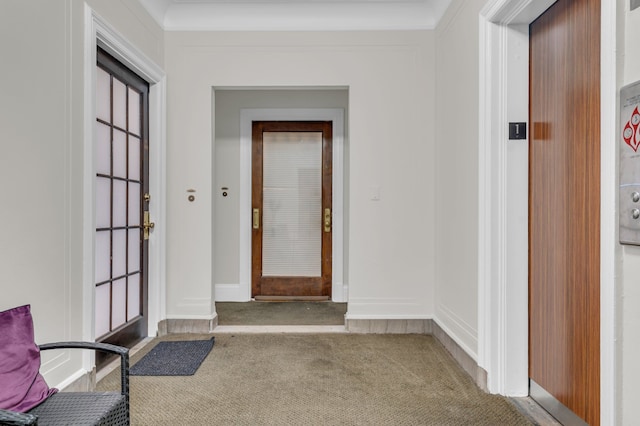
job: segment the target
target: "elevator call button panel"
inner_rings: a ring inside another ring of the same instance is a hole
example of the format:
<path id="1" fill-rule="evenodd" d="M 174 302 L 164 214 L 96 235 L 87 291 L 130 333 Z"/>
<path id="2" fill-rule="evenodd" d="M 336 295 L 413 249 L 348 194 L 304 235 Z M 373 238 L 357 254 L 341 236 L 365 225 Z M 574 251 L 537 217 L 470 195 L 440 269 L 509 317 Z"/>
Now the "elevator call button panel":
<path id="1" fill-rule="evenodd" d="M 620 150 L 619 186 L 619 237 L 622 244 L 640 245 L 640 81 L 621 88 L 620 96 L 620 133 L 618 138 Z"/>

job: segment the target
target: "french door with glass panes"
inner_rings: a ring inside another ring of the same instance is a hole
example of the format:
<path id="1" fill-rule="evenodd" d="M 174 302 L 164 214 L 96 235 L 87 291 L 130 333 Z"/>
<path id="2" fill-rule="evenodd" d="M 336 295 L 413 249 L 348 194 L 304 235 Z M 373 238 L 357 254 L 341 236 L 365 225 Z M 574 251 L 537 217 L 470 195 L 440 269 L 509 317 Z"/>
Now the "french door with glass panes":
<path id="1" fill-rule="evenodd" d="M 95 331 L 96 341 L 131 346 L 147 335 L 147 242 L 149 231 L 148 209 L 150 200 L 148 192 L 148 84 L 106 52 L 98 47 L 96 93 L 96 128 L 94 146 L 96 174 L 95 189 Z"/>

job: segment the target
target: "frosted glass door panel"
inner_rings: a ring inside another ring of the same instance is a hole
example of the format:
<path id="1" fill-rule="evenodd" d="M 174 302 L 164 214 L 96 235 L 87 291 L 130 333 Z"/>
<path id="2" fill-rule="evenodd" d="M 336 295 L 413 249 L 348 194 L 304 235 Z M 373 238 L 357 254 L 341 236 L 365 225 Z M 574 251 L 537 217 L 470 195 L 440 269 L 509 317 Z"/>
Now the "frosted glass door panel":
<path id="1" fill-rule="evenodd" d="M 136 230 L 128 230 L 128 245 L 129 243 L 128 252 L 128 270 L 134 272 L 139 271 L 140 267 L 140 256 L 141 252 L 140 249 L 139 232 Z"/>
<path id="2" fill-rule="evenodd" d="M 138 180 L 140 179 L 140 150 L 141 148 L 140 141 L 138 138 L 131 136 L 129 139 L 129 166 L 128 175 L 129 179 Z"/>
<path id="3" fill-rule="evenodd" d="M 101 283 L 109 280 L 111 276 L 111 262 L 110 258 L 111 256 L 110 235 L 111 235 L 109 231 L 101 231 L 96 233 L 95 240 L 95 279 L 96 283 Z"/>
<path id="4" fill-rule="evenodd" d="M 121 227 L 126 226 L 127 222 L 127 182 L 113 179 L 113 184 L 112 205 L 113 225 L 115 227 Z"/>
<path id="5" fill-rule="evenodd" d="M 110 286 L 100 286 L 96 288 L 95 318 L 96 317 L 95 331 L 97 337 L 103 335 L 110 331 Z"/>
<path id="6" fill-rule="evenodd" d="M 133 89 L 129 88 L 128 99 L 128 118 L 128 128 L 129 132 L 135 135 L 140 135 L 140 104 L 141 98 L 140 94 Z"/>
<path id="7" fill-rule="evenodd" d="M 129 192 L 128 217 L 128 222 L 129 226 L 136 226 L 140 225 L 140 200 L 141 194 L 140 189 L 140 185 L 131 183 L 130 182 L 128 190 Z"/>
<path id="8" fill-rule="evenodd" d="M 97 101 L 96 106 L 96 112 L 97 118 L 109 122 L 111 121 L 110 99 L 111 85 L 111 76 L 105 71 L 100 68 L 97 69 L 96 94 Z"/>
<path id="9" fill-rule="evenodd" d="M 114 130 L 113 147 L 113 176 L 125 178 L 127 177 L 127 148 L 126 150 L 127 140 L 126 133 L 118 130 Z"/>
<path id="10" fill-rule="evenodd" d="M 97 127 L 96 132 L 97 132 L 96 151 L 96 165 L 97 173 L 104 174 L 110 174 L 111 166 L 111 139 L 110 128 L 106 125 L 102 123 L 97 123 Z"/>
<path id="11" fill-rule="evenodd" d="M 127 123 L 126 117 L 127 115 L 127 92 L 125 84 L 114 78 L 113 81 L 113 124 L 118 127 L 122 129 L 126 129 Z"/>
<path id="12" fill-rule="evenodd" d="M 112 316 L 112 327 L 116 328 L 124 324 L 127 320 L 126 315 L 127 293 L 127 284 L 126 279 L 119 279 L 121 280 L 114 281 L 112 291 L 112 301 L 113 305 Z"/>
<path id="13" fill-rule="evenodd" d="M 264 132 L 263 139 L 263 220 L 262 272 L 263 276 L 286 276 L 317 277 L 321 275 L 322 223 L 322 176 L 321 172 L 322 156 L 322 132 Z"/>
<path id="14" fill-rule="evenodd" d="M 96 228 L 108 228 L 111 224 L 111 180 L 103 177 L 98 177 L 96 183 L 95 206 L 96 204 Z"/>
<path id="15" fill-rule="evenodd" d="M 126 230 L 116 230 L 112 232 L 112 279 L 126 275 L 127 269 L 126 258 L 127 260 L 127 239 Z"/>
<path id="16" fill-rule="evenodd" d="M 141 293 L 140 282 L 140 274 L 134 274 L 128 278 L 128 296 L 127 317 L 130 319 L 134 318 L 140 315 L 140 297 Z"/>

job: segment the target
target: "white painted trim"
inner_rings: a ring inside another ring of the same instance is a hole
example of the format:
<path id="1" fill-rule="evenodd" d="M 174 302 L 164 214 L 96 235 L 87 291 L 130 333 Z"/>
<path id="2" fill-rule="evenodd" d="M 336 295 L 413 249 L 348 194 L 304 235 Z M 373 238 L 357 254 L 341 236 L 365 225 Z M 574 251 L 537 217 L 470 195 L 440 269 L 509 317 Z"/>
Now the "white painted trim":
<path id="1" fill-rule="evenodd" d="M 333 229 L 332 248 L 333 252 L 332 269 L 332 300 L 336 302 L 346 302 L 347 298 L 343 264 L 344 250 L 344 110 L 340 108 L 288 109 L 251 108 L 241 110 L 240 124 L 241 128 L 240 153 L 240 224 L 239 283 L 236 294 L 230 299 L 224 300 L 245 301 L 251 300 L 251 226 L 243 226 L 251 223 L 251 144 L 252 122 L 262 120 L 266 121 L 289 120 L 295 121 L 312 120 L 327 120 L 333 122 Z M 231 296 L 230 292 L 235 290 L 227 284 L 223 287 L 216 286 L 216 300 L 219 294 L 225 294 Z"/>
<path id="2" fill-rule="evenodd" d="M 528 331 L 514 307 L 526 306 L 527 281 L 510 271 L 527 253 L 527 241 L 513 231 L 507 222 L 512 211 L 523 209 L 515 188 L 509 186 L 508 178 L 511 169 L 527 169 L 528 157 L 507 149 L 506 126 L 514 109 L 519 110 L 526 101 L 521 96 L 527 85 L 512 78 L 523 71 L 514 66 L 509 57 L 519 49 L 511 50 L 523 35 L 517 25 L 528 25 L 551 5 L 555 0 L 492 0 L 486 5 L 480 16 L 480 94 L 479 216 L 479 366 L 487 371 L 489 392 L 515 396 L 527 395 L 527 380 L 521 373 L 528 370 L 528 357 L 526 345 L 517 344 L 519 337 L 527 336 Z M 601 101 L 601 148 L 601 347 L 601 424 L 615 424 L 616 416 L 615 387 L 616 368 L 615 357 L 615 220 L 616 145 L 609 140 L 615 140 L 616 82 L 616 2 L 602 2 Z M 528 43 L 518 51 L 522 57 L 528 58 Z"/>
<path id="3" fill-rule="evenodd" d="M 487 120 L 492 118 L 489 112 L 492 108 L 491 101 L 491 70 L 488 51 L 492 43 L 490 30 L 491 26 L 489 22 L 481 16 L 479 20 L 479 76 L 478 159 L 478 296 L 478 365 L 492 373 L 487 376 L 499 381 L 498 374 L 492 366 L 492 357 L 494 352 L 502 352 L 502 347 L 499 341 L 493 337 L 493 330 L 491 317 L 492 305 L 490 290 L 492 268 L 490 267 L 491 255 L 491 235 L 490 231 L 491 205 L 488 201 L 492 199 L 492 189 L 490 172 L 492 160 L 489 141 L 491 136 L 489 131 L 492 127 L 487 124 Z M 491 343 L 497 345 L 492 348 Z"/>
<path id="4" fill-rule="evenodd" d="M 58 389 L 63 390 L 67 387 L 74 384 L 77 380 L 81 379 L 87 375 L 88 371 L 84 369 L 80 369 L 75 372 L 69 376 L 64 378 L 63 380 L 57 383 L 51 383 L 50 386 Z"/>
<path id="5" fill-rule="evenodd" d="M 616 278 L 617 230 L 617 206 L 616 197 L 618 190 L 617 185 L 617 167 L 618 145 L 616 112 L 617 108 L 617 60 L 616 56 L 617 42 L 617 1 L 601 1 L 601 8 L 601 178 L 601 229 L 600 252 L 600 311 L 601 315 L 600 328 L 600 357 L 601 409 L 600 424 L 605 425 L 617 425 L 619 407 L 616 398 L 616 382 L 621 373 L 616 364 L 616 312 L 615 308 Z"/>
<path id="6" fill-rule="evenodd" d="M 479 254 L 479 317 L 478 364 L 488 372 L 487 385 L 490 392 L 506 394 L 508 388 L 513 388 L 514 397 L 528 395 L 527 377 L 513 377 L 507 369 L 507 359 L 513 365 L 527 365 L 527 346 L 519 347 L 513 344 L 518 334 L 508 335 L 508 272 L 510 257 L 522 254 L 521 249 L 527 247 L 526 240 L 512 246 L 508 244 L 507 225 L 508 217 L 507 168 L 507 149 L 508 137 L 506 130 L 508 101 L 507 60 L 507 46 L 508 28 L 480 19 L 480 103 L 479 168 L 480 172 L 479 187 Z M 510 302 L 526 308 L 527 280 L 510 284 L 513 289 L 521 289 L 518 295 L 513 294 Z M 521 335 L 528 336 L 526 324 L 520 331 Z"/>
<path id="7" fill-rule="evenodd" d="M 478 362 L 478 352 L 472 348 L 478 346 L 478 339 L 476 331 L 473 326 L 464 321 L 461 317 L 443 304 L 438 304 L 437 308 L 437 312 L 435 320 L 438 325 L 446 332 L 448 336 L 458 344 L 474 361 Z"/>
<path id="8" fill-rule="evenodd" d="M 472 359 L 477 363 L 478 359 L 476 354 L 463 340 L 459 338 L 457 333 L 455 333 L 448 327 L 442 322 L 438 321 L 435 317 L 433 320 L 438 327 L 454 342 Z"/>
<path id="9" fill-rule="evenodd" d="M 76 260 L 72 254 L 71 230 L 75 215 L 73 203 L 75 188 L 72 183 L 73 157 L 73 140 L 72 131 L 74 122 L 73 79 L 73 38 L 71 21 L 73 14 L 71 0 L 64 1 L 65 13 L 65 46 L 64 51 L 65 73 L 64 108 L 64 162 L 64 186 L 65 190 L 64 201 L 64 266 L 64 320 L 65 339 L 71 331 L 72 311 L 71 307 L 75 299 L 72 295 L 71 284 L 71 274 Z"/>
<path id="10" fill-rule="evenodd" d="M 95 341 L 95 289 L 93 285 L 95 277 L 94 270 L 94 238 L 95 222 L 94 205 L 95 181 L 93 177 L 94 167 L 93 144 L 88 142 L 94 140 L 94 117 L 96 116 L 95 99 L 96 73 L 94 69 L 96 56 L 96 27 L 91 9 L 85 3 L 84 12 L 84 86 L 84 111 L 85 115 L 83 124 L 84 144 L 83 171 L 83 192 L 84 196 L 83 207 L 83 284 L 83 293 L 82 297 L 83 305 L 83 340 Z M 93 354 L 88 351 L 82 351 L 83 367 L 86 371 L 93 366 Z"/>
<path id="11" fill-rule="evenodd" d="M 166 275 L 165 271 L 166 245 L 166 172 L 166 78 L 163 70 L 120 34 L 106 21 L 85 4 L 84 65 L 85 82 L 84 87 L 84 201 L 83 212 L 84 232 L 83 239 L 84 247 L 83 278 L 85 283 L 84 306 L 84 338 L 91 341 L 95 340 L 94 331 L 94 240 L 95 168 L 93 152 L 93 145 L 95 126 L 95 94 L 97 45 L 99 45 L 144 79 L 150 84 L 149 102 L 150 192 L 154 198 L 150 204 L 150 213 L 156 224 L 149 245 L 149 291 L 148 334 L 153 335 L 157 334 L 157 325 L 166 315 Z M 91 360 L 87 357 L 85 367 L 90 368 Z"/>
<path id="12" fill-rule="evenodd" d="M 479 254 L 479 326 L 478 357 L 479 365 L 489 372 L 487 386 L 490 391 L 515 396 L 528 395 L 528 294 L 528 225 L 527 221 L 528 185 L 528 141 L 508 141 L 507 125 L 509 121 L 528 122 L 528 27 L 499 25 L 480 18 L 480 159 Z"/>
<path id="13" fill-rule="evenodd" d="M 160 80 L 150 86 L 149 103 L 149 138 L 151 146 L 149 162 L 150 192 L 153 197 L 150 206 L 150 215 L 155 224 L 149 243 L 149 260 L 148 319 L 149 323 L 148 336 L 156 336 L 158 329 L 158 325 L 166 316 L 166 297 L 167 293 L 166 284 L 166 237 L 167 233 L 166 196 L 166 92 L 166 78 L 163 74 Z"/>
<path id="14" fill-rule="evenodd" d="M 481 12 L 481 17 L 485 17 L 487 21 L 503 26 L 523 24 L 528 25 L 547 10 L 551 6 L 558 0 L 490 0 L 485 6 Z"/>

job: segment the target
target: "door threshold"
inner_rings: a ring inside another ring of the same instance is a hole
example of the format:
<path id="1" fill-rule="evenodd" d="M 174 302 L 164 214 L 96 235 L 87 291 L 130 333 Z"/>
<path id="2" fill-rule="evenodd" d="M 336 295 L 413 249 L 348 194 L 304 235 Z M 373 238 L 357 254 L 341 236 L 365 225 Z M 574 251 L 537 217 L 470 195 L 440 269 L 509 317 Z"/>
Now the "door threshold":
<path id="1" fill-rule="evenodd" d="M 261 295 L 259 296 L 255 296 L 254 299 L 256 301 L 264 301 L 279 302 L 300 301 L 328 301 L 330 300 L 329 296 L 269 296 Z"/>
<path id="2" fill-rule="evenodd" d="M 115 359 L 96 372 L 96 383 L 100 382 L 103 378 L 113 371 L 120 368 L 121 364 L 121 360 L 119 359 Z M 129 356 L 131 357 L 137 353 L 142 349 L 154 339 L 154 337 L 149 336 L 145 337 L 133 347 L 129 349 Z"/>
<path id="3" fill-rule="evenodd" d="M 556 419 L 563 425 L 568 426 L 589 426 L 586 422 L 558 400 L 551 394 L 533 380 L 530 378 L 530 397 L 539 405 Z"/>

